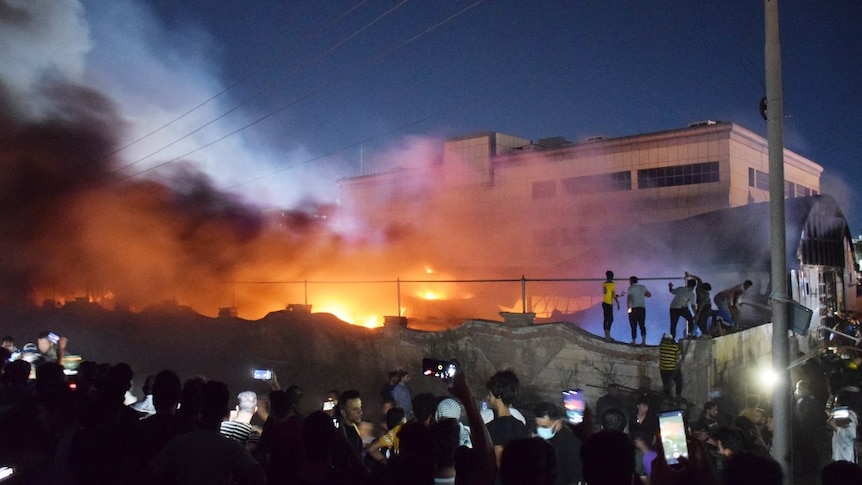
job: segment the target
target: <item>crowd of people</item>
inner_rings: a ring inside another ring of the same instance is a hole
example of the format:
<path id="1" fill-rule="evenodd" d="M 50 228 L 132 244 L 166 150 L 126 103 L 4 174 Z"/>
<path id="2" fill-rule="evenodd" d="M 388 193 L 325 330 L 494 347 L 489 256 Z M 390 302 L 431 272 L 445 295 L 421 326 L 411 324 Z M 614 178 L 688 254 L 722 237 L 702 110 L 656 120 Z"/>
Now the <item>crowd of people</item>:
<path id="1" fill-rule="evenodd" d="M 631 410 L 610 392 L 575 421 L 555 402 L 542 401 L 527 409 L 517 409 L 519 378 L 513 370 L 501 370 L 488 377 L 479 396 L 467 385 L 467 368 L 447 377 L 448 395 L 411 394 L 409 372 L 393 369 L 376 397 L 370 401 L 355 389 L 330 391 L 324 406 L 308 413 L 302 404 L 303 390 L 295 385 L 282 390 L 274 375 L 268 380 L 274 389 L 265 395 L 246 390 L 233 394 L 222 381 L 198 375 L 184 380 L 170 369 L 145 378 L 140 399 L 132 395 L 133 369 L 124 363 L 81 362 L 73 378 L 63 368 L 67 339 L 47 331 L 19 349 L 11 336 L 3 337 L 0 352 L 0 480 L 13 484 L 186 483 L 368 484 L 375 485 L 451 483 L 478 484 L 713 484 L 781 483 L 783 472 L 772 454 L 771 416 L 753 396 L 738 413 L 721 413 L 718 402 L 705 402 L 698 417 L 686 415 L 687 452 L 662 432 L 657 410 L 681 397 L 683 379 L 679 368 L 683 351 L 676 339 L 679 318 L 687 322 L 681 337 L 709 336 L 739 321 L 740 298 L 753 284 L 748 280 L 710 297 L 711 286 L 698 276 L 686 272 L 684 287 L 667 286 L 671 296 L 668 331 L 659 345 L 659 364 L 664 396 L 641 395 Z M 849 386 L 836 393 L 824 407 L 804 380 L 797 384 L 794 411 L 793 473 L 796 483 L 862 483 L 857 434 L 862 392 Z M 603 284 L 604 333 L 609 341 L 614 309 L 620 310 L 620 297 L 626 296 L 632 344 L 645 344 L 645 300 L 653 294 L 632 275 L 627 292 L 618 293 L 612 271 Z M 837 327 L 852 345 L 860 333 L 858 319 Z M 826 462 L 818 457 L 818 436 L 828 436 L 830 459 Z M 368 421 L 368 406 L 379 399 L 379 422 Z"/>
<path id="2" fill-rule="evenodd" d="M 454 374 L 445 374 L 448 394 L 410 393 L 408 372 L 393 370 L 375 398 L 364 400 L 359 390 L 331 391 L 326 402 L 307 413 L 302 403 L 303 390 L 296 385 L 282 389 L 273 373 L 268 381 L 273 391 L 261 395 L 246 390 L 233 394 L 224 382 L 198 375 L 182 381 L 176 371 L 164 370 L 143 380 L 143 397 L 131 399 L 134 372 L 126 363 L 80 362 L 75 376 L 69 377 L 61 364 L 66 341 L 49 332 L 41 334 L 35 359 L 16 349 L 13 338 L 5 337 L 0 352 L 0 465 L 13 474 L 5 479 L 11 484 L 327 484 L 389 485 L 442 484 L 630 485 L 635 484 L 780 484 L 784 472 L 771 455 L 770 416 L 752 397 L 737 415 L 722 414 L 717 403 L 708 401 L 697 418 L 686 416 L 688 440 L 677 441 L 662 429 L 658 415 L 667 402 L 659 395 L 641 394 L 632 410 L 612 392 L 578 409 L 543 400 L 528 409 L 517 409 L 520 379 L 514 370 L 501 370 L 489 376 L 478 396 L 467 384 L 468 370 L 456 363 Z M 832 433 L 833 461 L 824 467 L 805 463 L 807 438 L 795 448 L 796 460 L 816 473 L 808 484 L 822 478 L 822 485 L 862 483 L 862 469 L 855 462 L 856 408 L 850 394 L 836 396 L 836 411 L 827 418 L 802 381 L 797 388 L 796 426 L 810 437 L 827 428 Z M 378 401 L 382 420 L 374 425 L 365 417 Z"/>

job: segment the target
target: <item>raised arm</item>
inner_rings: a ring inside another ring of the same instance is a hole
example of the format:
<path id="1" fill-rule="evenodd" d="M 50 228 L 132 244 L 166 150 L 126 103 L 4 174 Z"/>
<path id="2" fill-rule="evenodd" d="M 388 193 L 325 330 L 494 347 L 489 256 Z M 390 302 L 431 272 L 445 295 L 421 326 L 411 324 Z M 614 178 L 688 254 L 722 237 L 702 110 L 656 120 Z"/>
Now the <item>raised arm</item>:
<path id="1" fill-rule="evenodd" d="M 474 396 L 467 382 L 465 372 L 459 364 L 449 391 L 453 396 L 460 400 L 464 408 L 471 431 L 472 449 L 471 455 L 473 462 L 472 467 L 474 471 L 469 483 L 473 485 L 494 485 L 497 471 L 495 454 L 491 439 L 480 413 Z"/>

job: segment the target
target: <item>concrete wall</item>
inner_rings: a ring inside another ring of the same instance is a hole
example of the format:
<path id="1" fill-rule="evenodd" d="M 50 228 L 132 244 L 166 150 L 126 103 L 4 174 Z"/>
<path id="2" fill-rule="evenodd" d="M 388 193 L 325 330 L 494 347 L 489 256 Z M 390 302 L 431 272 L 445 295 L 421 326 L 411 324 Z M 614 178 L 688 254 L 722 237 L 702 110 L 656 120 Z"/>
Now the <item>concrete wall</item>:
<path id="1" fill-rule="evenodd" d="M 515 370 L 521 381 L 520 403 L 528 409 L 540 400 L 559 401 L 562 389 L 579 388 L 584 389 L 589 405 L 594 406 L 598 398 L 604 395 L 608 384 L 615 383 L 631 390 L 661 392 L 657 346 L 636 346 L 603 340 L 570 324 L 548 324 L 516 327 L 494 322 L 473 320 L 456 329 L 438 333 L 429 333 L 393 326 L 386 327 L 386 339 L 398 339 L 399 343 L 387 357 L 394 362 L 419 361 L 423 356 L 443 359 L 456 358 L 461 363 L 478 399 L 486 394 L 484 382 L 494 371 L 509 368 Z M 727 411 L 742 402 L 745 396 L 755 393 L 768 398 L 767 391 L 759 386 L 756 370 L 771 361 L 771 325 L 767 324 L 721 337 L 710 339 L 680 341 L 684 351 L 683 369 L 684 387 L 683 396 L 694 410 L 698 410 L 706 400 L 721 399 Z"/>

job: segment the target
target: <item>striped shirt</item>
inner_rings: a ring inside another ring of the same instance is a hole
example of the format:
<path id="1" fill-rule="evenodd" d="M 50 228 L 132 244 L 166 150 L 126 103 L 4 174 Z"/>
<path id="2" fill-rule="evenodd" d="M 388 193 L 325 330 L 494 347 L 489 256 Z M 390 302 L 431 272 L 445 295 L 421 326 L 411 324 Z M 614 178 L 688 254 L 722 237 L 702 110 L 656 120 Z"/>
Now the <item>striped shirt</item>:
<path id="1" fill-rule="evenodd" d="M 252 444 L 258 444 L 260 441 L 260 434 L 249 424 L 236 421 L 222 421 L 220 428 L 220 434 L 238 442 L 244 445 L 251 443 Z"/>
<path id="2" fill-rule="evenodd" d="M 660 343 L 659 348 L 659 370 L 676 370 L 681 350 L 679 344 L 672 340 L 663 339 Z"/>

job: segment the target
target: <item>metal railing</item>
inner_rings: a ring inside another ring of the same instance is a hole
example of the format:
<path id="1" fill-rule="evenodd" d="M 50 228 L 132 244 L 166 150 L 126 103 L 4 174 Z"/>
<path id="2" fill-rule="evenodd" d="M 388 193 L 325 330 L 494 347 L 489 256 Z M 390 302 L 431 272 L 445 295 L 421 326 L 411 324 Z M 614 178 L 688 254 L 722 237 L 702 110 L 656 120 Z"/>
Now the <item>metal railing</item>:
<path id="1" fill-rule="evenodd" d="M 345 301 L 375 306 L 377 315 L 405 316 L 405 305 L 411 308 L 406 316 L 420 320 L 438 318 L 466 319 L 479 318 L 498 319 L 501 311 L 514 313 L 533 314 L 541 321 L 552 321 L 555 315 L 563 321 L 590 320 L 584 325 L 578 322 L 581 327 L 601 335 L 601 284 L 604 278 L 530 278 L 522 274 L 520 278 L 444 279 L 422 278 L 409 278 L 354 280 L 331 280 L 313 279 L 270 281 L 233 281 L 234 288 L 249 285 L 271 285 L 293 287 L 292 290 L 281 292 L 297 303 L 317 308 L 321 295 L 335 292 Z M 647 325 L 649 334 L 659 336 L 669 328 L 668 309 L 671 296 L 665 283 L 683 281 L 683 276 L 668 277 L 645 277 L 638 280 L 654 294 L 647 302 Z M 629 326 L 625 313 L 626 299 L 624 295 L 620 299 L 622 309 L 617 313 L 614 332 L 628 340 Z M 628 289 L 628 279 L 618 279 L 616 292 L 623 295 Z M 680 321 L 680 329 L 685 332 L 685 323 Z M 438 296 L 431 293 L 442 293 L 447 295 Z M 599 317 L 593 316 L 597 308 Z"/>

